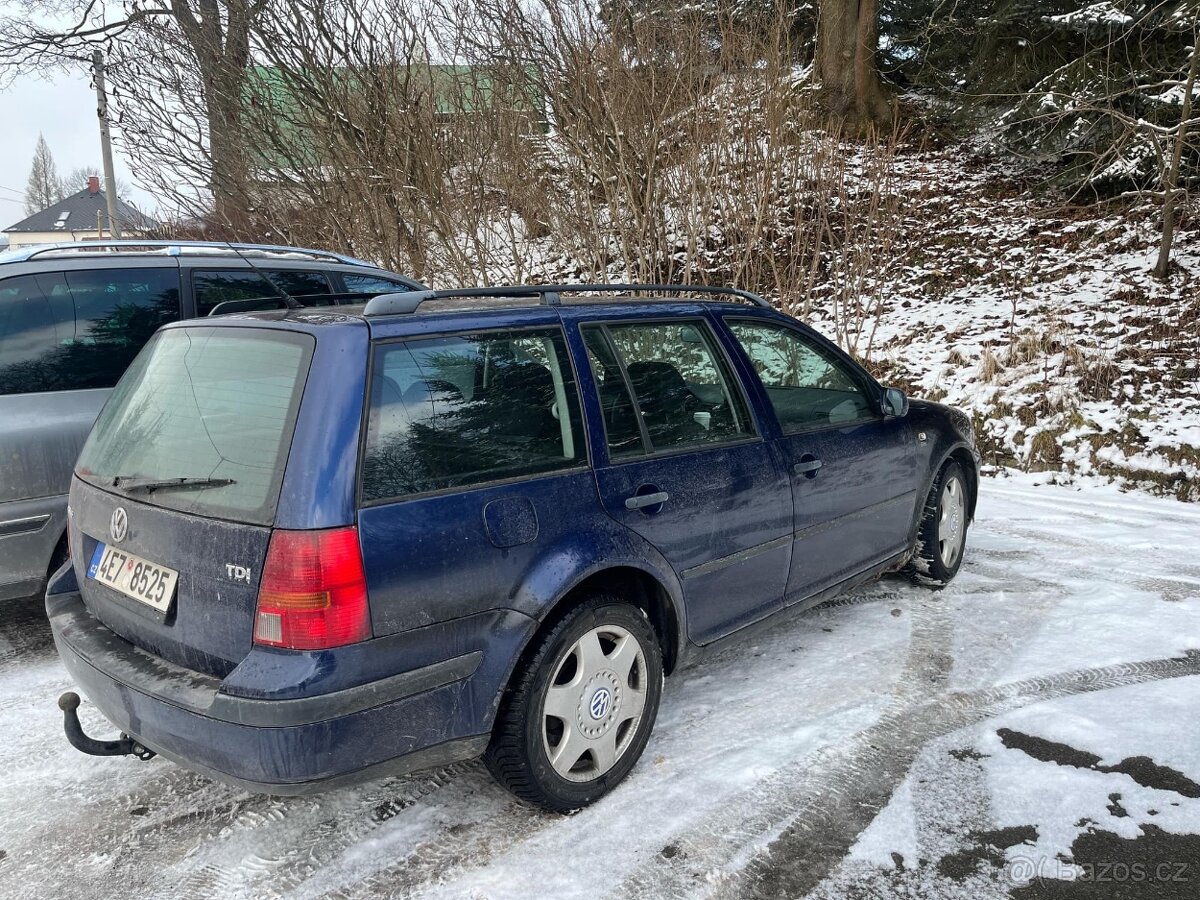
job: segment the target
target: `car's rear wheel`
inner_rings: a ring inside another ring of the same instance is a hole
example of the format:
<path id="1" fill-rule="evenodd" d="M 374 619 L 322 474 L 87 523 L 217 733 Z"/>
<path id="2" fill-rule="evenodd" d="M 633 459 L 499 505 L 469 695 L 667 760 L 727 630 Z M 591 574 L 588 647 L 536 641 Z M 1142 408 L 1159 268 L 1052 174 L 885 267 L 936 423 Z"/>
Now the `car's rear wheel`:
<path id="1" fill-rule="evenodd" d="M 653 629 L 641 609 L 612 596 L 598 594 L 576 607 L 538 639 L 503 700 L 485 760 L 496 779 L 519 798 L 563 813 L 589 804 L 603 796 L 625 778 L 643 752 L 656 716 L 663 678 L 661 650 Z"/>
<path id="2" fill-rule="evenodd" d="M 943 587 L 954 578 L 962 564 L 969 519 L 969 489 L 963 467 L 955 460 L 945 464 L 932 485 L 924 507 L 913 556 L 908 568 L 910 574 L 917 582 L 934 587 Z"/>

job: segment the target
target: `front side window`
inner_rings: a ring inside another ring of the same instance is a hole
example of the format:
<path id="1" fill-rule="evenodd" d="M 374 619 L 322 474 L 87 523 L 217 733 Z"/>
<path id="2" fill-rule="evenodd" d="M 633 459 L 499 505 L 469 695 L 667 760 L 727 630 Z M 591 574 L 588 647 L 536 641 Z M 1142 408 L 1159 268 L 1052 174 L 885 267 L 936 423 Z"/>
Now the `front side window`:
<path id="1" fill-rule="evenodd" d="M 441 337 L 379 345 L 373 361 L 362 492 L 367 502 L 550 472 L 580 465 L 587 459 L 576 385 L 560 330 L 535 330 Z"/>
<path id="2" fill-rule="evenodd" d="M 746 352 L 766 390 L 782 429 L 786 432 L 848 424 L 874 418 L 876 413 L 858 381 L 844 364 L 792 329 L 774 324 L 744 321 L 729 321 L 729 327 Z"/>
<path id="3" fill-rule="evenodd" d="M 229 301 L 275 298 L 279 296 L 280 290 L 304 303 L 303 297 L 330 294 L 330 285 L 324 272 L 297 270 L 263 270 L 266 276 L 255 270 L 238 269 L 234 270 L 197 270 L 193 272 L 193 286 L 196 301 L 197 315 L 201 317 L 209 315 L 217 304 Z"/>
<path id="4" fill-rule="evenodd" d="M 614 396 L 605 408 L 611 450 L 615 440 L 625 444 L 627 439 L 629 417 L 625 412 L 620 388 L 613 381 L 612 369 L 603 365 L 603 354 L 596 349 L 606 343 L 623 364 L 627 387 L 631 391 L 652 452 L 744 439 L 754 433 L 744 406 L 721 364 L 704 323 L 686 322 L 616 324 L 605 326 L 591 326 L 583 328 L 598 383 Z"/>

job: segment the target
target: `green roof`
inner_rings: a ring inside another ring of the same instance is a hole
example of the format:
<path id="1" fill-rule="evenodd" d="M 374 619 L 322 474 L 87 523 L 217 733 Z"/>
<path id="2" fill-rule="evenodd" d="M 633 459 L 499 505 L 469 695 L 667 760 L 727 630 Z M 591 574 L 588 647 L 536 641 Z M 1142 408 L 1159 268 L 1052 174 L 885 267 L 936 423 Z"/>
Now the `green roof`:
<path id="1" fill-rule="evenodd" d="M 405 104 L 431 111 L 437 116 L 470 115 L 498 107 L 530 116 L 540 130 L 547 130 L 544 98 L 531 70 L 523 81 L 513 77 L 512 67 L 478 67 L 443 64 L 416 64 L 370 70 L 340 67 L 329 70 L 334 79 L 331 87 L 343 97 L 361 96 L 368 99 L 379 95 L 378 86 L 367 83 L 380 78 L 396 78 L 396 83 L 391 89 Z M 276 67 L 252 66 L 246 88 L 250 104 L 273 115 L 285 139 L 295 136 L 295 150 L 308 157 L 305 163 L 320 165 L 319 154 L 308 138 L 314 124 L 307 116 L 303 102 L 296 97 L 305 90 L 305 74 L 293 75 Z M 366 118 L 379 113 L 365 108 L 359 112 Z M 357 81 L 365 84 L 362 91 L 355 91 Z"/>

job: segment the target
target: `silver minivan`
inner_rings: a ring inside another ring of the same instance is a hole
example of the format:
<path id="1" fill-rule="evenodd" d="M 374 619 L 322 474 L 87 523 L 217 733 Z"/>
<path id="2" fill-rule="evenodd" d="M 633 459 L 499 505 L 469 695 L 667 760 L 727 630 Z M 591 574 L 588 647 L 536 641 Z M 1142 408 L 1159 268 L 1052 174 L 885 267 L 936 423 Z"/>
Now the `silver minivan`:
<path id="1" fill-rule="evenodd" d="M 0 601 L 31 596 L 43 591 L 47 577 L 66 559 L 67 492 L 73 464 L 94 421 L 115 383 L 151 335 L 165 323 L 239 307 L 236 302 L 278 297 L 281 291 L 308 306 L 362 300 L 346 296 L 421 289 L 420 283 L 359 260 L 323 251 L 266 245 L 151 241 L 93 241 L 22 249 L 0 255 Z"/>

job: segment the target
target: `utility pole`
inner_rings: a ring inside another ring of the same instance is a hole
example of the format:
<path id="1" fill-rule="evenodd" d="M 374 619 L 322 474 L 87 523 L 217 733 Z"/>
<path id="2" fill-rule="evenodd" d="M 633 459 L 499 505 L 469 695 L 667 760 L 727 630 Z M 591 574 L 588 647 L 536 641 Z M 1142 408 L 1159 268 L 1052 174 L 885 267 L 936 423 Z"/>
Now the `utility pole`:
<path id="1" fill-rule="evenodd" d="M 103 52 L 97 47 L 93 52 L 92 60 L 93 68 L 93 80 L 97 96 L 97 114 L 99 122 L 107 209 L 109 224 L 109 233 L 112 238 L 121 238 L 121 230 L 117 215 L 117 201 L 114 168 L 108 118 L 108 109 L 105 85 Z"/>

